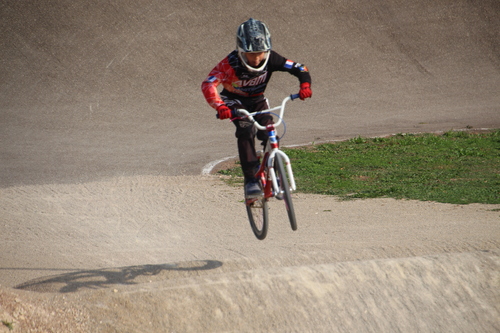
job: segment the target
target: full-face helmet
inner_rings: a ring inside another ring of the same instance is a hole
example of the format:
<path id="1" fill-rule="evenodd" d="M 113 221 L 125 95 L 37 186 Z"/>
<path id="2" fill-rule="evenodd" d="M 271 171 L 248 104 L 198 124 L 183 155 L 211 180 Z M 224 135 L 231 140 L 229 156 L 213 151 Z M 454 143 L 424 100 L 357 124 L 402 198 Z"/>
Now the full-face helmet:
<path id="1" fill-rule="evenodd" d="M 271 36 L 266 24 L 258 20 L 251 18 L 239 26 L 236 37 L 238 54 L 241 60 L 248 69 L 253 72 L 259 72 L 264 69 L 268 61 L 271 48 Z M 265 59 L 257 68 L 250 65 L 247 60 L 244 53 L 250 53 L 248 52 L 255 53 L 266 52 Z"/>

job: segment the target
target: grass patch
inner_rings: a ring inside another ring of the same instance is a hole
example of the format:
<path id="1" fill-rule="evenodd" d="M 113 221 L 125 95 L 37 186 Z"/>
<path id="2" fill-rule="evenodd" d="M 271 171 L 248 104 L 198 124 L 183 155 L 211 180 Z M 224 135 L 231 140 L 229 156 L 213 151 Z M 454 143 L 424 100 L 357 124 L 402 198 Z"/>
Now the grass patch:
<path id="1" fill-rule="evenodd" d="M 5 320 L 2 320 L 2 324 L 8 328 L 9 330 L 13 330 L 14 326 L 13 328 L 13 323 Z"/>
<path id="2" fill-rule="evenodd" d="M 335 195 L 343 199 L 388 197 L 399 199 L 410 199 L 458 204 L 480 203 L 491 204 L 500 204 L 500 129 L 488 133 L 460 132 L 450 131 L 442 135 L 428 134 L 400 134 L 386 138 L 367 138 L 359 137 L 339 143 L 331 143 L 284 150 L 292 160 L 292 164 L 299 192 Z M 229 176 L 232 182 L 240 183 L 241 171 L 237 168 L 218 172 Z"/>

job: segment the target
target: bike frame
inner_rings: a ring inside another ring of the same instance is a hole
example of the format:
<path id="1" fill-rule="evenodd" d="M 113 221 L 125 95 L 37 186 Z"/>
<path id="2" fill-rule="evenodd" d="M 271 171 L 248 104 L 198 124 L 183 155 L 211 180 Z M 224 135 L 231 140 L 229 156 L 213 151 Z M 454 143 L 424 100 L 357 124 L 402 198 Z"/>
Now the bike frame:
<path id="1" fill-rule="evenodd" d="M 296 190 L 296 185 L 289 157 L 284 152 L 279 149 L 279 144 L 276 135 L 276 129 L 282 122 L 284 112 L 286 103 L 299 97 L 299 95 L 295 94 L 284 98 L 280 106 L 264 110 L 251 113 L 243 109 L 236 110 L 236 117 L 232 119 L 244 118 L 248 118 L 258 130 L 263 130 L 267 131 L 269 137 L 260 168 L 256 174 L 261 180 L 263 185 L 265 198 L 267 198 L 278 195 L 281 192 L 278 183 L 274 167 L 274 160 L 278 154 L 284 161 L 290 186 L 292 191 Z M 265 126 L 260 125 L 254 118 L 255 115 L 276 112 L 274 111 L 279 111 L 278 119 L 276 123 Z M 265 176 L 265 169 L 267 169 L 267 180 Z M 271 191 L 271 184 L 274 191 Z"/>

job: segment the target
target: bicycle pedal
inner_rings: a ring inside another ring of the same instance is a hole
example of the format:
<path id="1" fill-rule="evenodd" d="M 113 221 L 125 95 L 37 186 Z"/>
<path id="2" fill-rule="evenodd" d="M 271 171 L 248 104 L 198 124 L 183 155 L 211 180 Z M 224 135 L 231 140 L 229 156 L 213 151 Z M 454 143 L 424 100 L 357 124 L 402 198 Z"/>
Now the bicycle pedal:
<path id="1" fill-rule="evenodd" d="M 258 197 L 254 197 L 256 198 L 248 198 L 245 200 L 245 204 L 248 206 L 252 206 L 253 205 L 257 202 L 258 202 L 260 198 Z"/>

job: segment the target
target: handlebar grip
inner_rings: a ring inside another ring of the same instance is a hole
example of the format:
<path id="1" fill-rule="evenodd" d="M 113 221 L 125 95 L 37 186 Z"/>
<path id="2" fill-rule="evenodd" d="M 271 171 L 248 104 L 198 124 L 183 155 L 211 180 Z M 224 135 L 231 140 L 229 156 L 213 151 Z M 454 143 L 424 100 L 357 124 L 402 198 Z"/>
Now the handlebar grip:
<path id="1" fill-rule="evenodd" d="M 290 97 L 292 101 L 298 98 L 300 98 L 300 95 L 298 94 L 294 94 L 290 95 Z"/>
<path id="2" fill-rule="evenodd" d="M 231 118 L 234 118 L 239 116 L 239 112 L 238 114 L 237 110 L 231 110 Z M 217 112 L 215 115 L 217 119 L 219 119 L 219 115 Z"/>

